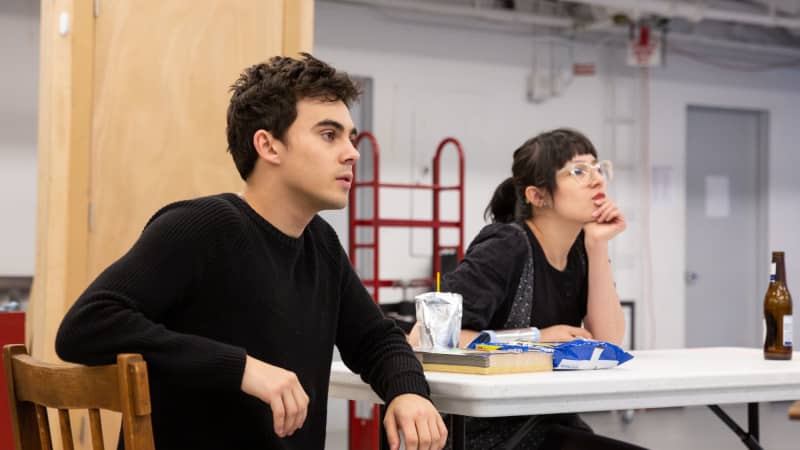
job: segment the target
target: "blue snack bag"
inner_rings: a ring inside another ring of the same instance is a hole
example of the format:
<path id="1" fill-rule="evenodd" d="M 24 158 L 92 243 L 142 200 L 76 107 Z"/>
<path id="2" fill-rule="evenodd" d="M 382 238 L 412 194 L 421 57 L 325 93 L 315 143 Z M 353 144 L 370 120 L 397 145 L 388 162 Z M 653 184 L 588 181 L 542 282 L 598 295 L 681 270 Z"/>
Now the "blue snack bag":
<path id="1" fill-rule="evenodd" d="M 554 350 L 553 363 L 554 370 L 571 370 L 602 369 L 615 367 L 628 361 L 634 357 L 615 344 L 602 341 L 587 339 L 577 339 L 572 341 L 567 342 L 557 345 Z"/>

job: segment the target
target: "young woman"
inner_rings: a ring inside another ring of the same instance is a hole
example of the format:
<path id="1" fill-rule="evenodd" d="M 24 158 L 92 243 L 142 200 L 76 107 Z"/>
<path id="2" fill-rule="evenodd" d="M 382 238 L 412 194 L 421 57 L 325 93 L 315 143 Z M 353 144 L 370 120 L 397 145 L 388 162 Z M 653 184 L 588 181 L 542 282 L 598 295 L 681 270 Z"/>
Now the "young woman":
<path id="1" fill-rule="evenodd" d="M 591 142 L 579 132 L 567 129 L 558 129 L 535 136 L 514 152 L 512 175 L 498 186 L 486 211 L 493 223 L 481 230 L 456 270 L 444 276 L 441 290 L 461 293 L 464 301 L 461 342 L 465 346 L 480 330 L 537 327 L 544 341 L 562 341 L 581 337 L 592 338 L 619 344 L 623 339 L 625 322 L 612 277 L 607 242 L 626 228 L 624 215 L 605 191 L 613 173 L 611 162 L 597 160 L 597 153 Z M 593 434 L 588 426 L 575 414 L 468 420 L 466 429 L 468 448 L 621 449 L 638 447 Z"/>

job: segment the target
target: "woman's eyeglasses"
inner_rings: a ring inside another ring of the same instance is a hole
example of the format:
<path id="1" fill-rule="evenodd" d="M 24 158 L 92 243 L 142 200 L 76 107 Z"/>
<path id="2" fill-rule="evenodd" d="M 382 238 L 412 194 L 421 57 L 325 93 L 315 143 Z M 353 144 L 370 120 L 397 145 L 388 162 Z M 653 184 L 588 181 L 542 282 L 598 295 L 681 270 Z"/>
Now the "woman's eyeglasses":
<path id="1" fill-rule="evenodd" d="M 603 160 L 593 164 L 586 162 L 576 162 L 567 164 L 564 168 L 560 169 L 557 173 L 567 172 L 579 185 L 583 186 L 587 185 L 591 182 L 592 178 L 595 173 L 603 178 L 607 182 L 611 181 L 613 177 L 613 166 L 611 161 L 607 160 Z"/>

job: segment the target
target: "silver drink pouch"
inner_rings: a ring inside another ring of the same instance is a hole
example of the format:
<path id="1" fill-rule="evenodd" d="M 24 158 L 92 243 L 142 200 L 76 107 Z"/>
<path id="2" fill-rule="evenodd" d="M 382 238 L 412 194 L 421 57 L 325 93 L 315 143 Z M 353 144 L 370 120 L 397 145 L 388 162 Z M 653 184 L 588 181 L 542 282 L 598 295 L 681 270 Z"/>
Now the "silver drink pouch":
<path id="1" fill-rule="evenodd" d="M 427 349 L 457 348 L 459 344 L 463 304 L 461 295 L 457 293 L 443 292 L 428 292 L 415 296 L 417 321 L 420 325 L 420 348 Z"/>

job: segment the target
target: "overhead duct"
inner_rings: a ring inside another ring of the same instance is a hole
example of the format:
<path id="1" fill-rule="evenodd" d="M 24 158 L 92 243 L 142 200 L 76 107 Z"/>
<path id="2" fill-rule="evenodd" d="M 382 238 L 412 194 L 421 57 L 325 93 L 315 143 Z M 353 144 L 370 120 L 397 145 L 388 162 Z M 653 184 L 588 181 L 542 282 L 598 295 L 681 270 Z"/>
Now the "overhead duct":
<path id="1" fill-rule="evenodd" d="M 573 19 L 566 17 L 546 16 L 512 11 L 482 8 L 469 8 L 416 1 L 381 0 L 336 0 L 337 3 L 345 3 L 370 6 L 419 13 L 483 20 L 492 22 L 524 24 L 557 28 L 571 28 L 575 25 Z"/>
<path id="2" fill-rule="evenodd" d="M 665 0 L 569 0 L 570 2 L 604 7 L 612 10 L 632 12 L 634 16 L 644 13 L 653 14 L 669 18 L 682 18 L 694 22 L 699 22 L 703 20 L 711 20 L 762 26 L 767 27 L 779 27 L 796 30 L 800 30 L 800 18 L 791 18 L 774 15 L 769 15 L 710 8 L 699 2 L 694 4 Z"/>
<path id="3" fill-rule="evenodd" d="M 770 45 L 745 42 L 736 42 L 724 40 L 712 37 L 678 33 L 673 32 L 669 36 L 669 40 L 674 43 L 708 47 L 720 50 L 743 51 L 755 56 L 766 57 L 777 57 L 800 58 L 800 49 L 791 47 Z M 608 28 L 594 33 L 607 36 L 605 42 L 616 42 L 621 45 L 629 38 L 629 31 L 618 28 Z"/>
<path id="4" fill-rule="evenodd" d="M 579 35 L 594 36 L 593 42 L 605 42 L 626 36 L 628 31 L 615 26 L 610 20 L 578 25 L 572 18 L 541 15 L 516 11 L 446 5 L 434 2 L 423 3 L 419 1 L 393 0 L 319 0 L 328 3 L 349 4 L 372 7 L 385 10 L 392 10 L 450 18 L 481 20 L 498 24 L 526 24 L 551 27 L 562 30 L 569 36 L 574 37 L 576 31 Z M 686 17 L 696 21 L 700 17 L 729 21 L 726 15 L 733 14 L 740 18 L 747 18 L 740 23 L 752 23 L 767 20 L 770 27 L 788 21 L 800 31 L 800 19 L 777 18 L 749 13 L 727 11 L 665 1 L 645 0 L 568 0 L 573 2 L 623 11 L 630 11 L 634 16 L 646 13 L 657 14 L 666 17 Z M 673 32 L 669 35 L 671 40 L 717 48 L 745 51 L 760 56 L 770 55 L 796 58 L 800 56 L 800 49 L 788 46 L 763 44 L 727 40 L 706 36 Z"/>

